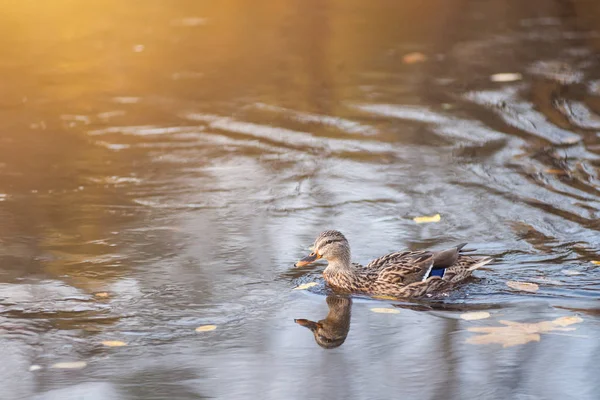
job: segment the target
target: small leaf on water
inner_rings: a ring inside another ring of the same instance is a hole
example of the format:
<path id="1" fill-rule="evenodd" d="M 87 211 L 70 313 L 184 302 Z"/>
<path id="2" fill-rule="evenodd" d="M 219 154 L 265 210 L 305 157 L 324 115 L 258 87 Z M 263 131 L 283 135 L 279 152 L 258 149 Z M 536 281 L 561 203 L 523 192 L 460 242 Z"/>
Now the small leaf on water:
<path id="1" fill-rule="evenodd" d="M 567 144 L 574 144 L 579 142 L 582 141 L 582 138 L 578 136 L 573 136 L 569 137 L 562 139 L 562 143 Z"/>
<path id="2" fill-rule="evenodd" d="M 83 361 L 77 361 L 73 362 L 61 362 L 51 365 L 51 368 L 60 369 L 79 369 L 83 368 L 87 366 L 87 363 Z"/>
<path id="3" fill-rule="evenodd" d="M 42 369 L 43 368 L 39 365 L 33 365 L 29 367 L 29 371 L 32 372 L 37 371 Z"/>
<path id="4" fill-rule="evenodd" d="M 490 76 L 490 80 L 493 82 L 512 82 L 517 81 L 522 79 L 522 74 L 518 73 L 497 73 L 499 74 L 494 74 Z"/>
<path id="5" fill-rule="evenodd" d="M 372 296 L 372 298 L 382 300 L 398 300 L 398 298 L 392 296 L 382 295 L 378 295 L 376 296 Z"/>
<path id="6" fill-rule="evenodd" d="M 400 313 L 400 311 L 394 308 L 372 308 L 370 309 L 372 312 L 379 313 L 396 314 Z"/>
<path id="7" fill-rule="evenodd" d="M 469 321 L 474 320 L 478 320 L 485 319 L 490 317 L 490 313 L 482 311 L 483 312 L 470 312 L 461 314 L 460 317 L 461 319 Z"/>
<path id="8" fill-rule="evenodd" d="M 582 318 L 578 316 L 564 316 L 566 317 L 561 317 L 554 320 L 553 323 L 562 327 L 568 326 L 574 324 L 583 322 Z"/>
<path id="9" fill-rule="evenodd" d="M 302 284 L 293 289 L 294 290 L 304 290 L 314 286 L 315 286 L 319 285 L 315 282 L 307 282 L 309 283 Z"/>
<path id="10" fill-rule="evenodd" d="M 434 214 L 436 215 L 428 216 L 421 216 L 413 218 L 413 219 L 417 224 L 438 222 L 442 219 L 441 218 L 440 214 Z"/>
<path id="11" fill-rule="evenodd" d="M 482 327 L 474 327 L 468 328 L 468 331 L 483 334 L 468 338 L 466 342 L 472 344 L 493 344 L 491 343 L 501 344 L 504 348 L 528 343 L 534 341 L 539 342 L 541 338 L 540 334 L 555 331 L 572 331 L 576 328 L 565 328 L 567 326 L 582 322 L 584 320 L 577 316 L 566 316 L 550 321 L 544 321 L 536 323 L 524 323 L 509 321 L 499 321 L 504 326 Z"/>
<path id="12" fill-rule="evenodd" d="M 539 290 L 539 286 L 537 284 L 533 283 L 523 282 L 511 281 L 507 281 L 506 284 L 510 287 L 514 289 L 529 292 L 535 293 Z"/>
<path id="13" fill-rule="evenodd" d="M 127 343 L 126 343 L 122 341 L 104 341 L 101 343 L 105 346 L 110 347 L 118 347 L 127 346 Z"/>
<path id="14" fill-rule="evenodd" d="M 548 174 L 559 175 L 568 175 L 568 172 L 564 170 L 558 169 L 546 169 L 544 172 Z"/>
<path id="15" fill-rule="evenodd" d="M 427 60 L 427 56 L 425 54 L 418 52 L 413 52 L 411 53 L 405 54 L 402 59 L 403 63 L 408 64 L 413 64 L 423 62 Z"/>
<path id="16" fill-rule="evenodd" d="M 592 262 L 592 264 L 596 265 L 600 265 L 600 261 L 597 261 L 595 260 L 590 262 Z"/>
<path id="17" fill-rule="evenodd" d="M 95 297 L 102 298 L 107 298 L 109 297 L 109 293 L 105 292 L 98 292 L 94 294 Z"/>
<path id="18" fill-rule="evenodd" d="M 206 332 L 215 330 L 218 327 L 215 325 L 202 325 L 204 326 L 200 326 L 195 329 L 196 332 Z"/>

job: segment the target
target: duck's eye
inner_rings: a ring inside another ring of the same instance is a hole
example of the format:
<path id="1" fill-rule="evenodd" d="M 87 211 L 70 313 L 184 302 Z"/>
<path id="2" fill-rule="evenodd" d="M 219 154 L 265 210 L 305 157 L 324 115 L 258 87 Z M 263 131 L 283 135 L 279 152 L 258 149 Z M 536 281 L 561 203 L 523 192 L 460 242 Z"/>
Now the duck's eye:
<path id="1" fill-rule="evenodd" d="M 310 253 L 310 256 L 315 256 L 316 254 L 317 253 L 314 252 Z"/>

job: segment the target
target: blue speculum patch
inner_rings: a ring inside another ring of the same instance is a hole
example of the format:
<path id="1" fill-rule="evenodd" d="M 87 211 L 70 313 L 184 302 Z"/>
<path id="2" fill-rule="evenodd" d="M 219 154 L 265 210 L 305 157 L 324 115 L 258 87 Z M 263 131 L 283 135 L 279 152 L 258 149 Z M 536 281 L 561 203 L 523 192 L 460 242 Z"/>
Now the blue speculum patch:
<path id="1" fill-rule="evenodd" d="M 445 269 L 432 269 L 430 274 L 430 278 L 432 276 L 436 276 L 443 277 Z"/>

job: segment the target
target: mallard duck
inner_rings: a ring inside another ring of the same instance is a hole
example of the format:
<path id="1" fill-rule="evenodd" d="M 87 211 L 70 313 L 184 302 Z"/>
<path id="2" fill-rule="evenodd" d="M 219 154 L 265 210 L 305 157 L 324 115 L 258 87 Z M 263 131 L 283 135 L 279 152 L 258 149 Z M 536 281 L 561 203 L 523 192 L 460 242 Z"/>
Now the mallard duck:
<path id="1" fill-rule="evenodd" d="M 376 259 L 365 266 L 351 263 L 351 254 L 349 244 L 346 238 L 340 231 L 328 230 L 318 236 L 309 255 L 296 263 L 297 267 L 306 266 L 322 258 L 329 263 L 323 273 L 325 281 L 337 292 L 353 293 L 398 298 L 408 298 L 429 297 L 440 294 L 470 276 L 473 271 L 492 261 L 490 257 L 478 258 L 465 255 L 462 250 L 466 243 L 446 250 L 434 252 L 428 251 L 404 251 L 392 253 Z"/>
<path id="2" fill-rule="evenodd" d="M 351 298 L 334 295 L 329 295 L 326 300 L 329 310 L 326 318 L 317 322 L 305 319 L 294 319 L 296 323 L 309 329 L 313 332 L 316 343 L 323 348 L 330 349 L 338 347 L 343 344 L 348 334 L 350 328 L 351 310 L 352 303 Z"/>

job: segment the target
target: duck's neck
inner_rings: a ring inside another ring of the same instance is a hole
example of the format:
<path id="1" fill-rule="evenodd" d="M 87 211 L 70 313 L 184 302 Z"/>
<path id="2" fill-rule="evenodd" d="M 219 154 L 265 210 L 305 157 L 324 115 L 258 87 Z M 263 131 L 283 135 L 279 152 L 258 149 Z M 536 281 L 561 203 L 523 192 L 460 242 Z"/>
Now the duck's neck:
<path id="1" fill-rule="evenodd" d="M 328 260 L 328 265 L 324 272 L 326 274 L 338 274 L 351 275 L 355 273 L 355 267 L 351 264 L 350 259 L 350 255 L 346 256 L 348 257 L 344 256 L 337 258 Z"/>

